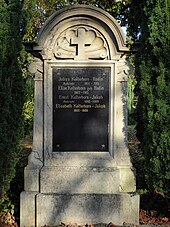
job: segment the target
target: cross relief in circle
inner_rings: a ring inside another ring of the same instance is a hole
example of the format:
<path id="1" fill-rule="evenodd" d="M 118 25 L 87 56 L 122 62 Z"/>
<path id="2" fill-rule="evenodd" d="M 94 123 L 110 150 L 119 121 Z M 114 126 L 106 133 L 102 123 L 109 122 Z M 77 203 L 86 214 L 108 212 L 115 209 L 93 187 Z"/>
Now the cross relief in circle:
<path id="1" fill-rule="evenodd" d="M 85 48 L 86 46 L 90 46 L 92 44 L 86 40 L 86 32 L 84 28 L 79 28 L 78 27 L 76 36 L 71 38 L 70 41 L 70 46 L 75 46 L 76 48 L 76 54 L 75 58 L 79 59 L 83 59 L 87 58 L 85 56 Z"/>

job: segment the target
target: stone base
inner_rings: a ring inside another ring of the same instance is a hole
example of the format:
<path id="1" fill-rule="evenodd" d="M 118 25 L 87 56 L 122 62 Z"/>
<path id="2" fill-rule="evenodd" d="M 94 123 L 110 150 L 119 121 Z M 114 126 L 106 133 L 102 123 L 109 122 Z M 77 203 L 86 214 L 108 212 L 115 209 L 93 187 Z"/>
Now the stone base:
<path id="1" fill-rule="evenodd" d="M 136 192 L 135 177 L 133 170 L 129 166 L 122 168 L 116 168 L 103 166 L 97 167 L 91 167 L 87 166 L 79 167 L 76 166 L 72 167 L 68 166 L 58 167 L 48 167 L 46 166 L 41 169 L 40 178 L 40 192 L 44 194 L 54 194 L 52 193 L 59 194 L 115 194 L 131 192 Z M 92 166 L 95 166 L 95 163 L 92 163 Z"/>
<path id="2" fill-rule="evenodd" d="M 20 195 L 20 227 L 35 227 L 36 213 L 36 205 L 35 207 L 36 201 L 36 196 L 38 192 L 27 192 L 23 191 Z"/>
<path id="3" fill-rule="evenodd" d="M 27 209 L 28 204 L 25 204 L 25 208 L 21 206 L 21 214 L 24 208 L 24 217 L 21 217 L 22 221 L 20 227 L 28 227 L 33 226 L 39 227 L 47 225 L 56 225 L 62 222 L 66 224 L 71 223 L 76 223 L 81 225 L 90 224 L 103 223 L 107 223 L 111 222 L 117 225 L 122 225 L 124 222 L 129 223 L 138 224 L 139 220 L 139 196 L 135 194 L 125 193 L 120 194 L 108 194 L 110 195 L 96 194 L 63 195 L 51 194 L 36 194 L 34 200 L 35 201 L 36 213 L 35 221 L 37 222 L 35 226 L 32 221 L 31 223 L 32 216 L 30 216 L 30 209 Z M 20 196 L 22 200 L 24 195 L 27 197 L 30 195 L 26 193 Z M 31 196 L 27 202 L 32 206 Z M 28 222 L 27 217 L 29 217 L 29 225 Z M 24 220 L 26 221 L 24 224 Z"/>

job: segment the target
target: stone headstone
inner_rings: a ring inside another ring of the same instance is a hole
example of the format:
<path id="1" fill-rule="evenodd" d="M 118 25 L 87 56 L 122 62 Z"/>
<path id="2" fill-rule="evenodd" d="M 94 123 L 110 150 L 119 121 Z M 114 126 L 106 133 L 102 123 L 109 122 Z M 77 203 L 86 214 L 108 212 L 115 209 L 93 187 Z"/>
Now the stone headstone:
<path id="1" fill-rule="evenodd" d="M 76 223 L 80 225 L 111 222 L 120 226 L 124 222 L 138 224 L 139 214 L 139 198 L 136 194 L 135 175 L 130 159 L 127 143 L 127 78 L 130 71 L 126 57 L 129 50 L 125 45 L 125 39 L 120 27 L 114 18 L 104 11 L 92 6 L 76 5 L 59 10 L 48 19 L 40 31 L 36 43 L 27 45 L 27 49 L 34 57 L 34 61 L 28 69 L 35 74 L 35 101 L 33 146 L 28 165 L 25 169 L 24 190 L 21 194 L 21 206 L 20 227 L 55 225 L 62 223 Z"/>

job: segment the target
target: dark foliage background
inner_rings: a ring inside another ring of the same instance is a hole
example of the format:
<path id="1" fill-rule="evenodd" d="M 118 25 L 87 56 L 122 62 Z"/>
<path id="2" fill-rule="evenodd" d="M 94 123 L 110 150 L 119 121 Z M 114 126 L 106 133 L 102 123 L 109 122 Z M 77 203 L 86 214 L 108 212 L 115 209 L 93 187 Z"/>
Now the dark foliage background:
<path id="1" fill-rule="evenodd" d="M 148 204 L 153 204 L 154 198 L 160 197 L 168 203 L 169 207 L 170 189 L 170 102 L 170 12 L 170 0 L 124 0 L 118 1 L 90 0 L 14 0 L 1 0 L 0 3 L 0 211 L 13 214 L 15 205 L 15 211 L 19 212 L 19 194 L 23 189 L 23 169 L 27 162 L 27 157 L 30 150 L 20 149 L 21 139 L 32 136 L 33 114 L 33 82 L 32 77 L 27 70 L 28 66 L 32 60 L 31 56 L 25 52 L 22 41 L 34 41 L 40 28 L 48 17 L 55 11 L 68 5 L 79 4 L 87 4 L 94 5 L 105 10 L 114 16 L 122 25 L 127 27 L 128 44 L 131 49 L 133 54 L 129 57 L 135 69 L 133 75 L 129 78 L 128 85 L 129 111 L 130 115 L 129 119 L 133 132 L 137 132 L 137 138 L 133 139 L 135 148 L 130 147 L 133 163 L 137 170 L 137 184 L 138 192 L 143 195 L 143 200 L 145 204 L 149 197 L 153 200 Z"/>

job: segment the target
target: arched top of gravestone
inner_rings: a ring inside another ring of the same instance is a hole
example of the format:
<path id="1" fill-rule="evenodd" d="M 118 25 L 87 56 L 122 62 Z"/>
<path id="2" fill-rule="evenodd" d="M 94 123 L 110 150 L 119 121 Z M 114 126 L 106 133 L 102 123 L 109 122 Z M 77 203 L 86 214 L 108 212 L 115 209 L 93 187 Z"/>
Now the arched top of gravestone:
<path id="1" fill-rule="evenodd" d="M 69 6 L 62 9 L 51 15 L 40 30 L 35 44 L 32 52 L 39 52 L 44 51 L 46 56 L 50 56 L 51 51 L 56 58 L 71 59 L 82 59 L 86 58 L 89 59 L 91 54 L 91 59 L 95 58 L 104 59 L 112 59 L 113 55 L 130 51 L 126 46 L 126 42 L 124 34 L 120 26 L 116 20 L 108 13 L 103 10 L 93 6 L 83 5 L 75 5 L 73 6 Z M 98 49 L 95 53 L 95 48 L 101 46 L 100 51 L 100 56 Z"/>

